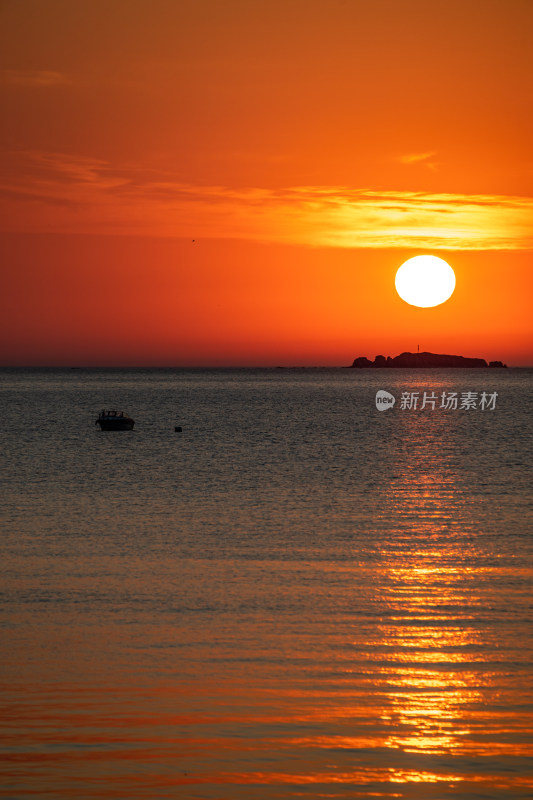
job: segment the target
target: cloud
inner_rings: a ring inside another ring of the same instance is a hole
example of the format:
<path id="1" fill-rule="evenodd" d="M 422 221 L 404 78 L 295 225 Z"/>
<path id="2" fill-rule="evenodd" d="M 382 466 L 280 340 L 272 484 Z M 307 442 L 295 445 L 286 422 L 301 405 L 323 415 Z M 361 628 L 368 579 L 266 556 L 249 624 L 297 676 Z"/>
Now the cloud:
<path id="1" fill-rule="evenodd" d="M 433 151 L 429 152 L 410 154 L 399 156 L 398 160 L 404 164 L 411 164 L 423 162 L 433 157 L 433 156 L 437 154 Z"/>
<path id="2" fill-rule="evenodd" d="M 434 156 L 438 154 L 434 151 L 428 152 L 400 155 L 397 160 L 401 163 L 408 166 L 421 164 L 426 168 L 437 171 L 439 167 L 439 163 L 434 160 Z"/>
<path id="3" fill-rule="evenodd" d="M 12 155 L 12 178 L 0 186 L 4 230 L 40 232 L 111 234 L 189 237 L 236 238 L 267 242 L 347 248 L 412 248 L 474 250 L 512 250 L 533 248 L 533 198 L 480 194 L 427 193 L 332 186 L 303 186 L 280 188 L 205 186 L 185 184 L 170 174 L 130 166 L 118 169 L 101 160 L 56 153 L 26 152 Z"/>
<path id="4" fill-rule="evenodd" d="M 1 81 L 4 85 L 22 87 L 53 87 L 67 85 L 71 82 L 67 75 L 59 72 L 46 70 L 14 70 L 6 69 L 1 71 Z"/>
<path id="5" fill-rule="evenodd" d="M 80 186 L 91 184 L 101 189 L 122 183 L 119 177 L 105 179 L 105 175 L 110 173 L 107 163 L 103 160 L 60 153 L 35 151 L 26 151 L 18 155 L 22 167 L 26 166 L 30 174 L 39 182 L 47 183 L 50 187 L 55 185 L 59 190 L 62 185 L 70 183 Z"/>

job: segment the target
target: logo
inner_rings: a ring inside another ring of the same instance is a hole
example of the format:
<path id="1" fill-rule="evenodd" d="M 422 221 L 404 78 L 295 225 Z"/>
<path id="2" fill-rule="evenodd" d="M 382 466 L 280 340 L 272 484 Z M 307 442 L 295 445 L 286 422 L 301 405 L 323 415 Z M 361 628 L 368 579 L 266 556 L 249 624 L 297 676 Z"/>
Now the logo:
<path id="1" fill-rule="evenodd" d="M 376 394 L 375 402 L 377 410 L 383 411 L 387 410 L 393 407 L 395 403 L 395 397 L 387 391 L 383 390 L 379 390 Z"/>
<path id="2" fill-rule="evenodd" d="M 441 409 L 445 411 L 452 410 L 482 412 L 495 410 L 498 392 L 477 391 L 466 391 L 462 392 L 450 391 L 437 392 L 424 390 L 425 391 L 402 391 L 398 406 L 401 411 L 406 410 L 419 411 Z M 380 411 L 384 411 L 394 406 L 396 399 L 392 394 L 384 390 L 379 390 L 376 394 L 375 400 L 376 408 Z"/>

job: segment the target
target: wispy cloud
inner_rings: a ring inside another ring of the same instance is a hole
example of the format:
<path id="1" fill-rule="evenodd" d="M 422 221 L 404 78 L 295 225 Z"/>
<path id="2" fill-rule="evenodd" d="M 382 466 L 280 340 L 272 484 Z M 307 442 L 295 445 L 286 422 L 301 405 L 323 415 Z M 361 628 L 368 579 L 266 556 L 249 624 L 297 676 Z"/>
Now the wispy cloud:
<path id="1" fill-rule="evenodd" d="M 168 236 L 235 238 L 317 246 L 356 248 L 406 247 L 435 249 L 512 250 L 533 248 L 533 198 L 498 195 L 474 195 L 357 189 L 337 186 L 306 186 L 271 189 L 257 187 L 237 188 L 183 184 L 171 175 L 138 168 L 115 169 L 104 161 L 61 154 L 32 152 L 17 155 L 18 163 L 13 169 L 18 177 L 1 185 L 4 230 Z"/>
<path id="2" fill-rule="evenodd" d="M 426 168 L 435 171 L 437 171 L 439 167 L 439 163 L 433 158 L 438 154 L 434 151 L 429 152 L 415 153 L 401 155 L 397 159 L 400 163 L 408 166 L 417 165 L 421 165 Z"/>
<path id="3" fill-rule="evenodd" d="M 60 72 L 47 70 L 15 70 L 5 69 L 0 72 L 0 80 L 4 85 L 20 87 L 55 87 L 69 84 L 71 79 L 65 74 Z"/>
<path id="4" fill-rule="evenodd" d="M 402 155 L 398 157 L 399 161 L 404 164 L 413 164 L 427 161 L 437 154 L 433 151 L 430 152 L 417 153 Z"/>

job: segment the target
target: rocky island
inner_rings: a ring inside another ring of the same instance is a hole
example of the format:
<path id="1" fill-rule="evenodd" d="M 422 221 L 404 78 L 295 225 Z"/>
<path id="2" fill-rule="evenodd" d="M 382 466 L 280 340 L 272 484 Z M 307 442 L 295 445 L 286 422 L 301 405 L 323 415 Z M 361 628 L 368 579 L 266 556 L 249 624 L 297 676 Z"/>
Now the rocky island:
<path id="1" fill-rule="evenodd" d="M 488 363 L 484 358 L 472 358 L 454 355 L 436 354 L 425 352 L 419 353 L 404 352 L 394 357 L 379 355 L 372 361 L 365 357 L 359 357 L 354 360 L 351 366 L 355 368 L 484 368 L 490 367 L 506 369 L 507 365 L 500 361 L 492 361 Z"/>

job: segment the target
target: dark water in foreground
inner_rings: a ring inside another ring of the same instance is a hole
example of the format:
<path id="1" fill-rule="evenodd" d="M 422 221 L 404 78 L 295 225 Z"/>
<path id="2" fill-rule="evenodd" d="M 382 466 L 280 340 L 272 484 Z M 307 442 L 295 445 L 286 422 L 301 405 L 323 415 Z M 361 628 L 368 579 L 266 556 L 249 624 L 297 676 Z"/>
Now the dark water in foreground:
<path id="1" fill-rule="evenodd" d="M 149 371 L 27 371 L 2 372 L 2 509 L 0 703 L 0 798 L 206 798 L 210 800 L 278 800 L 282 798 L 529 798 L 533 796 L 532 596 L 531 459 L 531 370 L 372 371 L 330 370 Z M 376 390 L 415 391 L 499 392 L 495 410 L 402 410 L 376 411 Z M 93 424 L 103 406 L 123 407 L 137 421 L 134 432 L 102 433 Z"/>

